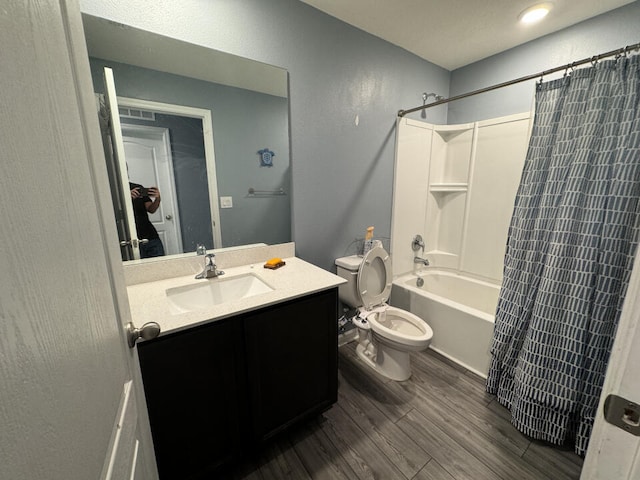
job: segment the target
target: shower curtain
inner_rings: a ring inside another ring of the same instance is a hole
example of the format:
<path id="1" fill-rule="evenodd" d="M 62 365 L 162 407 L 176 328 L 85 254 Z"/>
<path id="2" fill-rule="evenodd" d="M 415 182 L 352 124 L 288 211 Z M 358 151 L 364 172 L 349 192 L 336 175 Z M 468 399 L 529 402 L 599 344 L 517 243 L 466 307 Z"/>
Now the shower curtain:
<path id="1" fill-rule="evenodd" d="M 491 351 L 492 360 L 486 389 L 511 411 L 512 423 L 527 436 L 557 444 L 574 441 L 576 454 L 585 454 L 592 427 L 638 239 L 640 216 L 640 56 L 601 62 L 560 79 L 537 85 L 536 112 L 530 143 L 510 225 L 505 258 L 503 283 L 498 304 Z"/>

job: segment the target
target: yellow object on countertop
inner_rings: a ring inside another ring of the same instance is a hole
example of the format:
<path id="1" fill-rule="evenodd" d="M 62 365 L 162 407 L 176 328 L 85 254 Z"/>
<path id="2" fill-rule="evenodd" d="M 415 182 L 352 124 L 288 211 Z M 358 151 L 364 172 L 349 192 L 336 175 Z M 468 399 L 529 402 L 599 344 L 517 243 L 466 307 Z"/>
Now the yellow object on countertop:
<path id="1" fill-rule="evenodd" d="M 272 269 L 276 269 L 280 267 L 285 265 L 285 262 L 280 258 L 276 257 L 269 260 L 264 264 L 264 268 Z"/>

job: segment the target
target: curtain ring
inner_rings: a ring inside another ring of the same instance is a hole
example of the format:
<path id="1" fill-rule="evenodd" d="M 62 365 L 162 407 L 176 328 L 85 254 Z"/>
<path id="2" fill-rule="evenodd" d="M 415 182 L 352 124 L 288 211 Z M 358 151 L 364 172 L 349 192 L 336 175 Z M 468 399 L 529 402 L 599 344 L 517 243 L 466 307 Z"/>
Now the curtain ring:
<path id="1" fill-rule="evenodd" d="M 628 58 L 629 50 L 629 46 L 625 46 L 623 50 L 623 55 L 624 53 L 625 58 Z"/>
<path id="2" fill-rule="evenodd" d="M 572 63 L 567 65 L 565 69 L 565 73 L 564 75 L 565 77 L 570 75 L 573 74 L 575 65 L 576 62 L 572 62 Z"/>
<path id="3" fill-rule="evenodd" d="M 591 63 L 594 68 L 597 65 L 598 61 L 598 56 L 593 56 L 591 59 Z"/>

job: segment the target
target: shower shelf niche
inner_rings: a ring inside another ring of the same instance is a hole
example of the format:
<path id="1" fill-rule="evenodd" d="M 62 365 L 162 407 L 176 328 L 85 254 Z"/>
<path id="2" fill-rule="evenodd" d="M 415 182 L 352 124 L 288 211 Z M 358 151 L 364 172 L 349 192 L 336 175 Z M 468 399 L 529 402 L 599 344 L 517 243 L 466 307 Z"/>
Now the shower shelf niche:
<path id="1" fill-rule="evenodd" d="M 426 233 L 426 243 L 431 247 L 429 255 L 437 265 L 449 268 L 458 268 L 459 258 L 468 187 L 469 172 L 472 155 L 475 128 L 474 124 L 434 126 L 431 148 L 428 191 L 431 199 L 427 201 L 426 224 L 431 226 Z"/>
<path id="2" fill-rule="evenodd" d="M 443 193 L 462 192 L 466 192 L 468 188 L 468 183 L 433 183 L 429 185 L 429 191 L 433 193 Z"/>

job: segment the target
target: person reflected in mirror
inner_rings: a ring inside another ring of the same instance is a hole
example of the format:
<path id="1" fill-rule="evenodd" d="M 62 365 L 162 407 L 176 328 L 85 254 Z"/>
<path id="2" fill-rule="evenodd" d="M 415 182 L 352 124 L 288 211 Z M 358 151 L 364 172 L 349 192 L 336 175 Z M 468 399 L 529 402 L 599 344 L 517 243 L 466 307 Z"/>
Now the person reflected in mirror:
<path id="1" fill-rule="evenodd" d="M 139 184 L 129 182 L 130 186 L 130 191 L 133 204 L 134 216 L 138 238 L 148 240 L 148 242 L 139 244 L 141 258 L 145 258 L 156 257 L 165 255 L 164 247 L 155 227 L 151 222 L 148 215 L 156 212 L 160 205 L 161 200 L 161 196 L 157 187 L 150 187 L 147 189 Z"/>

